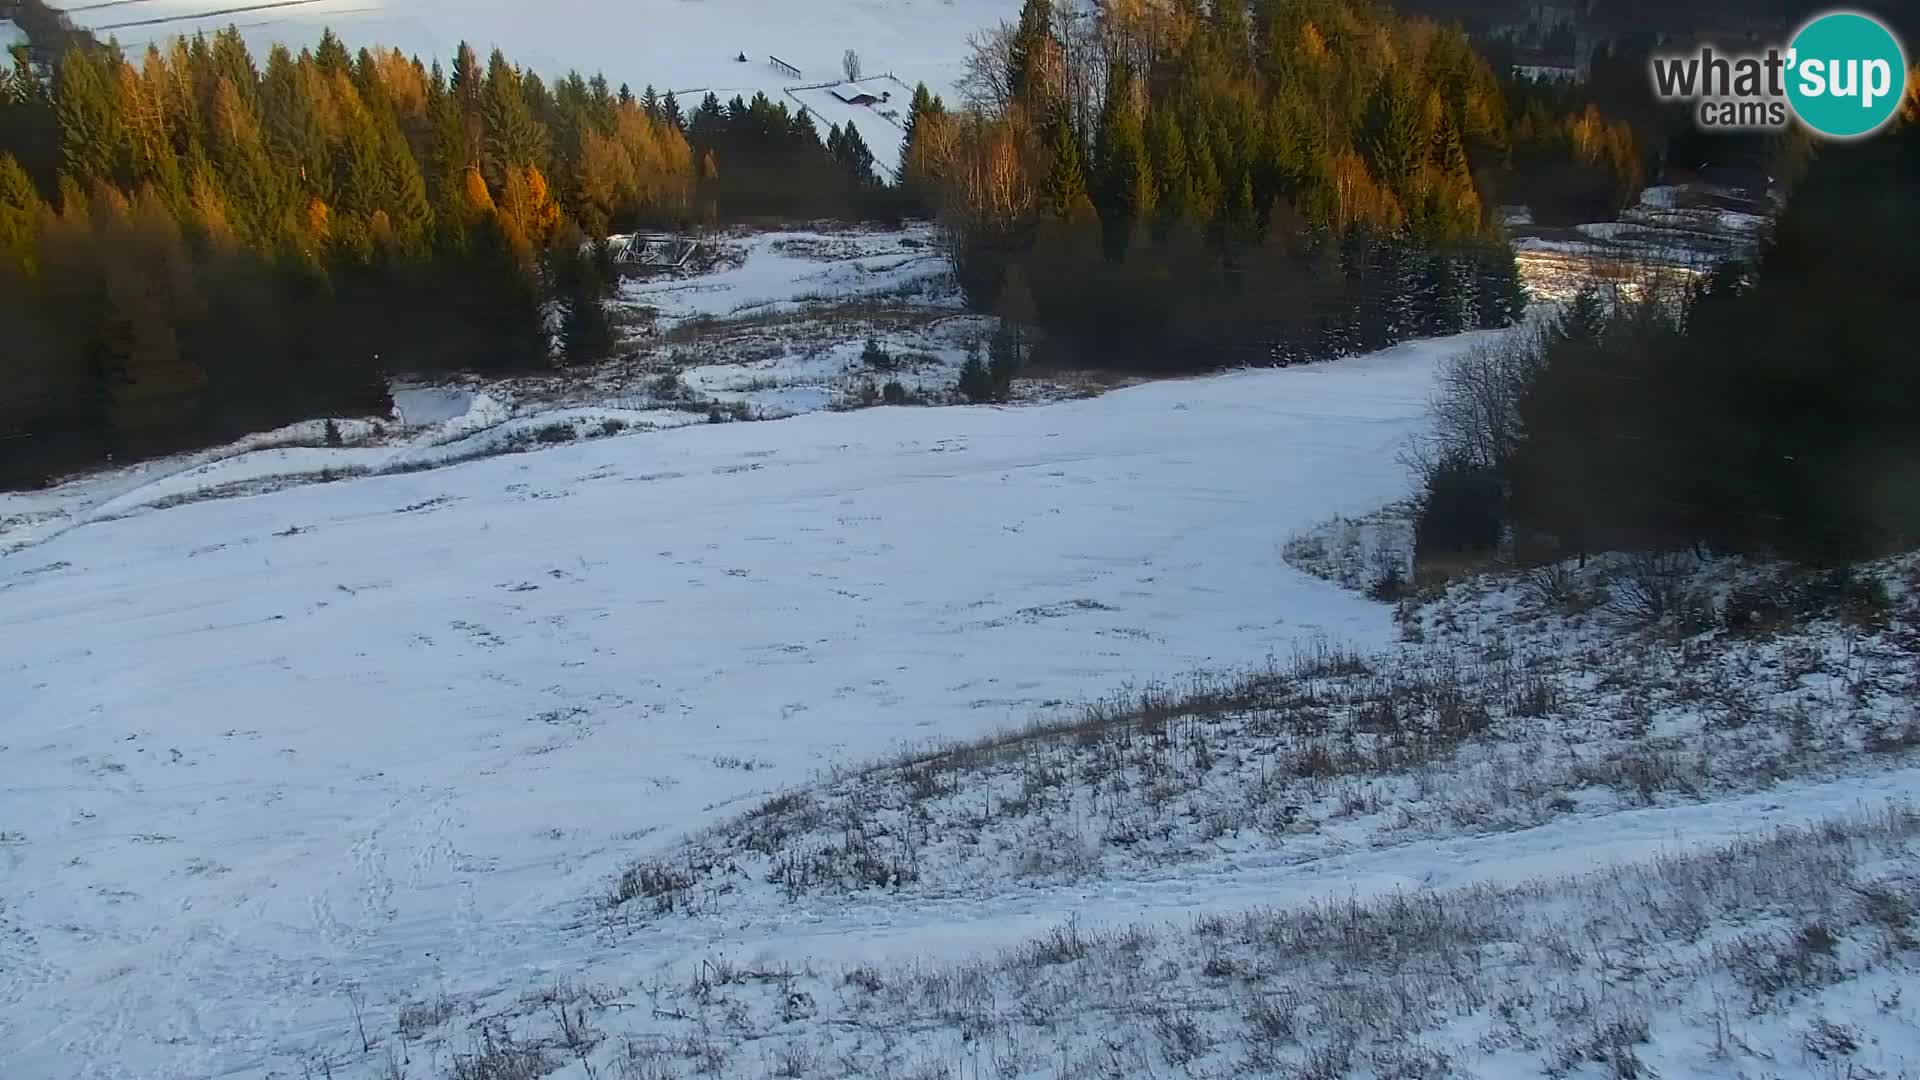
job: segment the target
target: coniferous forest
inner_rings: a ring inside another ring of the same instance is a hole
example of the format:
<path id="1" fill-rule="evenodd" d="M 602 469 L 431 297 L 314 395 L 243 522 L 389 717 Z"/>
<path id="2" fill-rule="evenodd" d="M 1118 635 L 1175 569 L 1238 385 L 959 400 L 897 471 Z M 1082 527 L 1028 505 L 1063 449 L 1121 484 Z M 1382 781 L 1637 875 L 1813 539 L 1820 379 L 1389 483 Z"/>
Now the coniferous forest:
<path id="1" fill-rule="evenodd" d="M 1510 252 L 1490 220 L 1491 197 L 1513 158 L 1501 83 L 1459 32 L 1349 0 L 1231 0 L 1107 4 L 1096 21 L 1047 0 L 1029 0 L 1017 25 L 977 38 L 967 80 L 968 110 L 947 111 L 937 102 L 915 109 L 904 168 L 907 185 L 930 193 L 950 228 L 959 277 L 974 303 L 1035 322 L 1046 331 L 1045 347 L 1058 361 L 1176 370 L 1330 356 L 1379 347 L 1407 337 L 1507 324 L 1523 302 Z"/>
<path id="2" fill-rule="evenodd" d="M 252 57 L 234 29 L 129 54 L 74 32 L 58 55 L 18 53 L 0 78 L 0 316 L 12 336 L 0 413 L 0 484 L 34 483 L 86 465 L 196 447 L 308 417 L 385 411 L 388 375 L 451 370 L 503 373 L 594 361 L 610 351 L 608 232 L 637 227 L 760 220 L 940 218 L 969 305 L 1035 331 L 1032 359 L 1064 364 L 1180 371 L 1341 356 L 1416 336 L 1510 323 L 1524 301 L 1511 253 L 1489 211 L 1498 198 L 1565 194 L 1585 212 L 1605 213 L 1638 190 L 1646 156 L 1632 128 L 1581 99 L 1503 78 L 1452 27 L 1399 16 L 1371 0 L 1116 0 L 1088 19 L 1047 0 L 1028 0 L 1017 23 L 975 35 L 961 100 L 951 106 L 922 87 L 912 99 L 900 176 L 884 178 L 857 130 L 829 128 L 766 98 L 690 101 L 570 73 L 549 83 L 496 51 L 484 61 L 465 45 L 445 62 L 348 45 L 329 32 L 314 49 Z M 1026 358 L 1025 330 L 986 382 L 999 387 Z"/>
<path id="3" fill-rule="evenodd" d="M 1911 257 L 1920 236 L 1920 95 L 1891 130 L 1859 143 L 1826 145 L 1818 152 L 1754 263 L 1728 263 L 1682 290 L 1671 283 L 1626 296 L 1586 289 L 1537 337 L 1518 336 L 1460 358 L 1443 374 L 1419 540 L 1425 559 L 1485 554 L 1509 540 L 1524 563 L 1608 552 L 1717 551 L 1840 564 L 1911 549 L 1920 537 L 1920 430 L 1912 422 L 1912 403 L 1920 390 L 1906 310 L 1920 290 L 1920 265 Z"/>
<path id="4" fill-rule="evenodd" d="M 35 63 L 22 48 L 0 76 L 0 324 L 10 328 L 0 412 L 0 484 L 32 483 L 76 467 L 200 446 L 307 417 L 385 412 L 387 374 L 454 369 L 504 373 L 602 357 L 611 343 L 602 304 L 612 275 L 596 239 L 619 227 L 683 224 L 694 216 L 897 214 L 858 135 L 826 131 L 763 98 L 695 106 L 571 73 L 550 85 L 496 52 L 484 62 L 464 45 L 446 69 L 389 51 L 352 51 L 332 33 L 298 56 L 278 47 L 259 64 L 232 29 L 133 56 L 80 36 L 52 63 Z"/>

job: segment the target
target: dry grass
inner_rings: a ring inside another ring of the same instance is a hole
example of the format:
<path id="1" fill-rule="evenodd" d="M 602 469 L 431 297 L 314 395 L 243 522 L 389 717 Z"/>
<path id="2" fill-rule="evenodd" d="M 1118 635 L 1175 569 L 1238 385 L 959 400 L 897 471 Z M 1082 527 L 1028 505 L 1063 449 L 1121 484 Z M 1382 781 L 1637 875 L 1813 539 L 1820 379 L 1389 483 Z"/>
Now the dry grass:
<path id="1" fill-rule="evenodd" d="M 1756 836 L 1719 849 L 1669 855 L 1562 879 L 1322 901 L 1285 909 L 1202 915 L 1183 925 L 1086 927 L 1070 922 L 993 955 L 958 963 L 913 963 L 822 972 L 753 972 L 714 958 L 685 987 L 658 987 L 645 1041 L 630 1041 L 615 1075 L 644 1080 L 759 1060 L 773 1076 L 914 1076 L 940 1062 L 995 1076 L 1232 1075 L 1445 1077 L 1489 1056 L 1532 1063 L 1545 1076 L 1651 1077 L 1667 1052 L 1693 1053 L 1704 1032 L 1724 1060 L 1772 1061 L 1766 1040 L 1781 1033 L 1815 1060 L 1844 1061 L 1868 1040 L 1862 1029 L 1820 1012 L 1821 995 L 1852 981 L 1902 969 L 1915 958 L 1916 880 L 1920 880 L 1920 811 L 1893 805 L 1809 827 Z"/>

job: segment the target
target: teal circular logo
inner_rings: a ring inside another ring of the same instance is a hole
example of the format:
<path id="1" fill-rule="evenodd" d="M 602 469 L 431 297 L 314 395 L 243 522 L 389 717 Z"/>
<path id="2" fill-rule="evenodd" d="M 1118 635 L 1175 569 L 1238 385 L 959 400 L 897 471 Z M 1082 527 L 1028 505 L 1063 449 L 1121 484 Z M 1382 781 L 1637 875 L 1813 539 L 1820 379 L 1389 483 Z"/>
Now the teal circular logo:
<path id="1" fill-rule="evenodd" d="M 1834 138 L 1855 138 L 1876 132 L 1898 112 L 1906 91 L 1907 69 L 1903 48 L 1890 30 L 1872 17 L 1851 12 L 1835 12 L 1816 18 L 1801 29 L 1789 46 L 1787 96 L 1796 115 L 1813 131 Z"/>

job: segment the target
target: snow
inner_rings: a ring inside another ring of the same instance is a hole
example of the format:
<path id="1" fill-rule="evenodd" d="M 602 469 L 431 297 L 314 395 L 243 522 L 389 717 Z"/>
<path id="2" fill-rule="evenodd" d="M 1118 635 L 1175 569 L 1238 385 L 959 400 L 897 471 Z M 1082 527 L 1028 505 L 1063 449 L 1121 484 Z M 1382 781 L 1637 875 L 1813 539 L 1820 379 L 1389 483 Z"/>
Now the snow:
<path id="1" fill-rule="evenodd" d="M 1760 827 L 1805 824 L 1911 793 L 1920 773 L 1899 757 L 1866 771 L 1829 765 L 1771 783 L 1634 806 L 1585 796 L 1540 817 L 1466 827 L 1459 808 L 1526 775 L 1471 754 L 1406 777 L 1324 788 L 1329 806 L 1430 786 L 1447 796 L 1406 819 L 1305 806 L 1317 830 L 1276 845 L 1220 837 L 1218 850 L 1156 862 L 1152 843 L 1114 857 L 1099 874 L 1010 880 L 991 861 L 945 853 L 916 888 L 781 896 L 753 874 L 712 893 L 695 916 L 602 908 L 610 879 L 796 785 L 921 744 L 983 736 L 1144 681 L 1260 663 L 1329 641 L 1392 648 L 1392 610 L 1288 565 L 1283 541 L 1334 515 L 1364 515 L 1406 491 L 1394 453 L 1423 423 L 1437 363 L 1489 335 L 1461 335 L 1338 363 L 1146 384 L 1088 399 L 1021 408 L 883 408 L 600 438 L 439 468 L 222 497 L 241 468 L 262 475 L 554 426 L 592 427 L 604 407 L 522 414 L 472 388 L 401 386 L 402 407 L 439 418 L 401 444 L 261 448 L 136 483 L 106 474 L 94 515 L 0 557 L 0 857 L 0 1051 L 11 1077 L 381 1076 L 399 1016 L 445 999 L 408 1075 L 442 1076 L 476 1014 L 527 1027 L 526 995 L 584 984 L 689 1010 L 674 988 L 714 957 L 761 971 L 790 964 L 823 1003 L 844 965 L 966 964 L 1056 927 L 1192 926 L 1193 914 L 1526 882 L 1723 844 Z M 1471 630 L 1516 626 L 1514 597 L 1498 593 L 1453 604 L 1445 620 Z M 1554 738 L 1567 759 L 1602 764 L 1610 752 L 1585 721 Z M 673 1023 L 609 1006 L 594 1019 L 650 1039 Z M 951 1055 L 941 1028 L 921 1026 L 906 1046 Z M 1862 683 L 1901 701 L 1911 688 L 1883 670 Z M 1848 673 L 1873 640 L 1833 636 Z M 1765 750 L 1764 725 L 1749 720 L 1738 749 Z M 856 1029 L 826 1024 L 792 1031 L 831 1042 Z M 1586 665 L 1608 641 L 1590 630 L 1576 641 Z M 1869 974 L 1832 994 L 1885 994 Z M 1553 764 L 1523 739 L 1495 749 Z M 360 1051 L 355 1002 L 380 1050 Z M 740 1056 L 726 1075 L 759 1075 L 762 1062 Z M 1612 716 L 1595 683 L 1582 700 Z M 1174 930 L 1165 948 L 1195 955 Z"/>
<path id="2" fill-rule="evenodd" d="M 614 305 L 624 316 L 650 323 L 654 335 L 629 340 L 630 359 L 565 374 L 504 379 L 461 377 L 434 382 L 399 380 L 390 387 L 395 409 L 388 417 L 332 419 L 340 445 L 329 446 L 326 420 L 300 422 L 202 451 L 94 472 L 44 491 L 0 494 L 0 552 L 31 545 L 78 524 L 193 500 L 370 474 L 406 473 L 472 458 L 520 450 L 558 424 L 588 438 L 707 422 L 712 409 L 744 409 L 744 419 L 774 418 L 859 404 L 866 387 L 893 381 L 926 400 L 948 397 L 962 362 L 993 331 L 992 320 L 964 314 L 931 226 L 917 224 L 898 229 L 832 227 L 764 233 L 741 231 L 702 238 L 717 263 L 706 272 L 629 280 Z M 898 362 L 890 369 L 870 369 L 861 358 L 867 338 L 877 340 Z M 1036 384 L 1022 391 L 1027 398 L 1056 392 Z"/>
<path id="3" fill-rule="evenodd" d="M 726 265 L 708 274 L 628 280 L 620 296 L 627 304 L 655 309 L 665 329 L 702 316 L 738 316 L 798 311 L 810 300 L 842 301 L 879 296 L 920 285 L 930 288 L 949 279 L 949 268 L 930 225 L 918 224 L 901 229 L 786 230 L 744 233 L 705 241 L 711 247 L 723 249 Z"/>
<path id="4" fill-rule="evenodd" d="M 1514 234 L 1513 245 L 1523 279 L 1535 300 L 1559 301 L 1569 298 L 1582 282 L 1610 278 L 1626 280 L 1648 273 L 1694 276 L 1727 258 L 1751 256 L 1764 236 L 1769 217 L 1719 206 L 1734 194 L 1729 190 L 1704 184 L 1646 187 L 1636 205 L 1625 209 L 1617 221 L 1587 223 L 1560 230 L 1537 229 L 1530 215 L 1505 214 L 1504 222 Z"/>
<path id="5" fill-rule="evenodd" d="M 0 19 L 0 56 L 2 56 L 15 45 L 21 45 L 29 43 L 29 37 L 18 25 L 10 20 Z"/>
<path id="6" fill-rule="evenodd" d="M 474 394 L 465 388 L 422 385 L 400 382 L 390 388 L 396 419 L 406 427 L 429 426 L 457 419 L 474 412 Z"/>
<path id="7" fill-rule="evenodd" d="M 237 23 L 258 60 L 275 41 L 297 48 L 317 43 L 322 27 L 331 26 L 352 46 L 379 44 L 446 64 L 464 39 L 483 56 L 498 46 L 513 60 L 550 78 L 572 69 L 603 72 L 612 83 L 674 91 L 688 110 L 710 89 L 723 99 L 760 93 L 795 106 L 786 88 L 839 82 L 844 51 L 854 49 L 871 77 L 893 74 L 894 105 L 902 110 L 917 81 L 954 101 L 969 34 L 1018 15 L 1019 0 L 853 0 L 825 7 L 768 0 L 564 0 L 536 5 L 474 0 L 323 0 L 309 5 L 106 31 L 130 48 L 143 49 L 149 40 Z M 897 167 L 901 130 L 872 109 L 846 107 L 823 92 L 803 99 L 820 116 L 820 127 L 854 120 L 883 170 Z M 213 10 L 200 0 L 149 0 L 135 9 L 107 6 L 71 14 L 83 26 L 102 28 L 125 22 Z M 772 66 L 770 53 L 800 68 L 799 78 Z"/>
<path id="8" fill-rule="evenodd" d="M 680 427 L 706 418 L 643 400 L 621 405 L 566 409 L 538 408 L 523 414 L 494 394 L 459 389 L 411 387 L 396 393 L 398 417 L 387 420 L 347 419 L 305 421 L 206 450 L 81 476 L 44 491 L 0 493 L 0 553 L 22 550 L 80 525 L 189 502 L 361 475 L 407 473 L 459 461 L 516 451 L 555 425 L 569 427 L 578 438 L 610 433 L 609 422 L 637 431 Z M 342 445 L 328 445 L 325 429 L 331 422 Z"/>
<path id="9" fill-rule="evenodd" d="M 1141 386 L 1094 399 L 1030 408 L 888 408 L 596 440 L 441 469 L 212 500 L 74 527 L 0 559 L 0 713 L 11 717 L 0 769 L 0 824 L 9 836 L 0 1032 L 12 1076 L 251 1076 L 338 1041 L 342 986 L 351 980 L 382 1005 L 438 985 L 465 995 L 500 990 L 589 959 L 578 906 L 657 832 L 664 838 L 836 758 L 870 756 L 903 739 L 976 734 L 1140 676 L 1252 659 L 1312 633 L 1377 642 L 1390 630 L 1379 608 L 1280 564 L 1275 538 L 1330 512 L 1365 509 L 1404 482 L 1391 450 L 1423 413 L 1434 360 L 1466 342 L 1452 339 L 1331 366 Z M 1001 621 L 1019 609 L 1083 597 L 1101 603 L 1057 619 Z M 1094 630 L 1151 626 L 1158 638 Z"/>

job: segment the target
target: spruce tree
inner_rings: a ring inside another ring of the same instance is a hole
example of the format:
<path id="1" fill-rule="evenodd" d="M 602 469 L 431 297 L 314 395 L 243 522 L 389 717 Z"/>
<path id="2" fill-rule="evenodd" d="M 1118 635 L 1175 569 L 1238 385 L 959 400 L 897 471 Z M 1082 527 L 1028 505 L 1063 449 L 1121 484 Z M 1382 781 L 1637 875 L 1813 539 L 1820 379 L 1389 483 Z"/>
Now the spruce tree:
<path id="1" fill-rule="evenodd" d="M 260 103 L 261 131 L 269 158 L 289 173 L 287 186 L 307 196 L 328 199 L 332 197 L 332 172 L 329 162 L 326 134 L 322 127 L 313 102 L 307 97 L 296 63 L 284 48 L 276 46 L 271 52 L 261 88 Z"/>
<path id="2" fill-rule="evenodd" d="M 1165 225 L 1192 217 L 1194 201 L 1193 183 L 1185 139 L 1170 110 L 1156 108 L 1150 115 L 1147 131 L 1149 159 L 1156 186 L 1156 208 L 1160 219 Z"/>
<path id="3" fill-rule="evenodd" d="M 386 207 L 396 240 L 403 254 L 415 258 L 425 257 L 433 235 L 434 215 L 420 168 L 397 124 L 389 115 L 383 120 L 381 136 L 381 164 L 387 201 Z"/>
<path id="4" fill-rule="evenodd" d="M 1429 140 L 1423 135 L 1421 111 L 1404 76 L 1388 73 L 1381 76 L 1368 103 L 1364 132 L 1364 150 L 1374 175 L 1382 185 L 1404 199 L 1415 192 L 1422 165 L 1430 154 Z"/>
<path id="5" fill-rule="evenodd" d="M 606 241 L 597 239 L 590 245 L 579 229 L 568 227 L 559 232 L 551 257 L 557 293 L 562 307 L 561 356 L 563 362 L 570 365 L 584 364 L 603 359 L 612 351 L 614 340 L 613 327 L 605 305 L 605 278 L 601 275 Z"/>
<path id="6" fill-rule="evenodd" d="M 330 76 L 337 74 L 349 74 L 352 67 L 352 60 L 345 46 L 329 27 L 323 30 L 323 35 L 314 53 L 314 63 L 318 70 Z"/>
<path id="7" fill-rule="evenodd" d="M 1017 28 L 1012 39 L 1009 57 L 1008 88 L 1014 102 L 1024 105 L 1035 114 L 1035 120 L 1044 122 L 1050 118 L 1052 89 L 1044 82 L 1049 50 L 1053 47 L 1052 28 L 1053 7 L 1052 0 L 1025 0 Z"/>
<path id="8" fill-rule="evenodd" d="M 118 61 L 101 51 L 71 46 L 60 62 L 55 94 L 61 131 L 62 160 L 65 174 L 85 189 L 97 183 L 120 183 L 122 167 L 127 157 L 125 124 L 115 96 L 111 73 Z"/>
<path id="9" fill-rule="evenodd" d="M 23 277 L 31 278 L 36 264 L 35 253 L 36 232 L 40 215 L 44 212 L 44 207 L 30 178 L 12 154 L 0 153 L 0 262 Z"/>
<path id="10" fill-rule="evenodd" d="M 210 120 L 211 141 L 210 154 L 224 199 L 243 238 L 250 244 L 265 244 L 277 231 L 279 216 L 285 207 L 286 173 L 270 159 L 260 134 L 259 121 L 242 94 L 223 73 L 216 81 Z"/>
<path id="11" fill-rule="evenodd" d="M 878 182 L 874 172 L 874 158 L 855 125 L 850 122 L 841 130 L 837 149 L 833 155 L 835 159 L 852 179 L 856 187 L 867 188 L 875 186 Z"/>
<path id="12" fill-rule="evenodd" d="M 520 72 L 508 64 L 500 50 L 494 50 L 489 61 L 486 81 L 481 100 L 481 111 L 485 124 L 483 163 L 489 183 L 501 187 L 516 168 L 540 164 L 544 156 L 544 133 L 537 123 L 524 92 Z"/>
<path id="13" fill-rule="evenodd" d="M 476 52 L 463 40 L 457 48 L 452 70 L 449 77 L 449 90 L 456 102 L 461 113 L 467 115 L 477 115 L 480 110 L 484 80 Z"/>
<path id="14" fill-rule="evenodd" d="M 1153 210 L 1153 179 L 1138 111 L 1134 106 L 1132 77 L 1122 63 L 1112 66 L 1095 152 L 1098 181 L 1092 194 L 1105 232 L 1109 257 L 1117 259 L 1123 255 L 1134 224 L 1146 218 Z"/>

